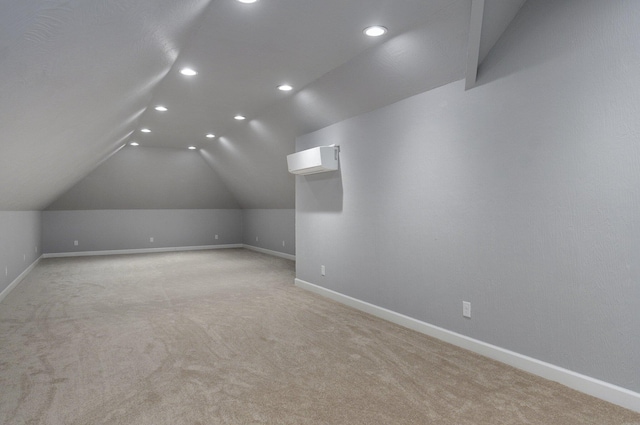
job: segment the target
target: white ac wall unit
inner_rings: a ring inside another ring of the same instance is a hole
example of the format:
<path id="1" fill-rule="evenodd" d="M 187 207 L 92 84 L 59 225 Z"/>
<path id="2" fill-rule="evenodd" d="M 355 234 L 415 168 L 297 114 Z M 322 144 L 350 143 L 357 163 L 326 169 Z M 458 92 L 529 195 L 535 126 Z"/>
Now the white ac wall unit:
<path id="1" fill-rule="evenodd" d="M 287 156 L 288 169 L 290 173 L 301 175 L 305 175 L 338 170 L 338 160 L 339 146 L 323 146 L 309 149 L 292 154 Z"/>

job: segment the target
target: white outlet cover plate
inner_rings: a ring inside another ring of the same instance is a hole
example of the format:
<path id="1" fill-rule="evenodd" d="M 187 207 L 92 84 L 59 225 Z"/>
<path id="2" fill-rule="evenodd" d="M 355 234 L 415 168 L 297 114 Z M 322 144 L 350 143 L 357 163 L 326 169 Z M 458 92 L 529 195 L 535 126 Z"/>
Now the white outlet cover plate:
<path id="1" fill-rule="evenodd" d="M 463 316 L 469 318 L 471 318 L 471 306 L 470 302 L 463 301 Z"/>

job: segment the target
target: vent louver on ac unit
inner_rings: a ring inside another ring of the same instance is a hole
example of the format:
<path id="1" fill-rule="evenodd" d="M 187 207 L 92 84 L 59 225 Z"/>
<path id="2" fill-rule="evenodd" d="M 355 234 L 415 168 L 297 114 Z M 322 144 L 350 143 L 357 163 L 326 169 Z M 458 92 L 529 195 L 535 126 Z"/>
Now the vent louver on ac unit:
<path id="1" fill-rule="evenodd" d="M 338 158 L 339 146 L 323 146 L 309 149 L 292 154 L 287 156 L 288 169 L 290 173 L 301 175 L 305 175 L 337 170 L 338 168 Z"/>

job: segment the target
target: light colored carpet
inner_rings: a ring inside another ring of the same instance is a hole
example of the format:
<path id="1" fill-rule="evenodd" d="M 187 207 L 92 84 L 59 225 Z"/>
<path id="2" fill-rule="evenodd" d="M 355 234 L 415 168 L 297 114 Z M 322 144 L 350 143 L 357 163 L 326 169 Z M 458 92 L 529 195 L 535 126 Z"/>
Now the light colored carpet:
<path id="1" fill-rule="evenodd" d="M 435 424 L 439 425 L 484 424 L 591 424 L 640 425 L 639 415 L 378 319 L 294 287 L 294 262 L 243 250 L 222 250 L 179 253 L 43 260 L 0 305 L 0 424 L 134 424 L 138 425 L 255 424 Z"/>

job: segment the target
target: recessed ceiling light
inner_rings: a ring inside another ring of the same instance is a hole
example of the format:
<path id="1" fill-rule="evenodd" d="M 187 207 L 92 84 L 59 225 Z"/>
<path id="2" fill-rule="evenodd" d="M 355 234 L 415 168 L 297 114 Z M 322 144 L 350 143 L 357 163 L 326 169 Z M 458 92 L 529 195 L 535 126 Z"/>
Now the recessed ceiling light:
<path id="1" fill-rule="evenodd" d="M 194 150 L 197 148 L 194 146 L 189 146 L 188 149 L 190 150 Z"/>
<path id="2" fill-rule="evenodd" d="M 189 76 L 194 76 L 198 74 L 197 71 L 196 71 L 191 68 L 186 67 L 182 69 L 181 68 L 180 72 L 182 75 Z"/>
<path id="3" fill-rule="evenodd" d="M 154 109 L 157 111 L 164 112 L 168 111 L 168 109 L 164 106 L 160 105 L 156 105 Z"/>
<path id="4" fill-rule="evenodd" d="M 144 133 L 150 133 L 151 131 L 150 129 L 146 128 L 142 128 L 140 131 Z"/>
<path id="5" fill-rule="evenodd" d="M 387 31 L 387 28 L 386 28 L 382 26 L 372 26 L 365 28 L 363 31 L 365 35 L 372 37 L 376 37 L 384 35 Z"/>
<path id="6" fill-rule="evenodd" d="M 283 84 L 278 86 L 278 89 L 282 91 L 289 91 L 293 90 L 293 87 L 291 85 L 287 84 Z"/>
<path id="7" fill-rule="evenodd" d="M 259 0 L 236 0 L 242 3 L 249 4 L 257 2 Z"/>
<path id="8" fill-rule="evenodd" d="M 139 146 L 139 143 L 135 142 L 131 142 L 130 145 L 133 146 Z"/>
<path id="9" fill-rule="evenodd" d="M 233 118 L 240 121 L 247 119 L 246 118 L 246 117 L 242 115 L 237 115 Z"/>
<path id="10" fill-rule="evenodd" d="M 215 136 L 214 134 L 210 133 L 206 134 L 206 137 L 209 138 L 214 138 Z"/>

